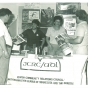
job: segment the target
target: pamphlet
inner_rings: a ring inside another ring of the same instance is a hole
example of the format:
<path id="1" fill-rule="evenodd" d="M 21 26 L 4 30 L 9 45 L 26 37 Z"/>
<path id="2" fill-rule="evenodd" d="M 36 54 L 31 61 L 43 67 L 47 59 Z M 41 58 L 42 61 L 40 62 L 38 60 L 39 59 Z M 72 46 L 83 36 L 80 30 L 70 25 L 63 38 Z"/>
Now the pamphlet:
<path id="1" fill-rule="evenodd" d="M 19 35 L 15 36 L 14 39 L 16 39 L 16 42 L 13 43 L 17 45 L 23 43 L 24 42 L 28 42 L 26 40 Z"/>

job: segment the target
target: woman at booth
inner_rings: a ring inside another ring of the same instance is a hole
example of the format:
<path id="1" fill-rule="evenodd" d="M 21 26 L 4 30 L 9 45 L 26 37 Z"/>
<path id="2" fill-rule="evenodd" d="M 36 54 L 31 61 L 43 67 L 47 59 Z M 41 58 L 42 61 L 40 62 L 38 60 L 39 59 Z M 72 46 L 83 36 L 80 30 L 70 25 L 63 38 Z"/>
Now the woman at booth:
<path id="1" fill-rule="evenodd" d="M 73 53 L 76 54 L 88 55 L 88 29 L 87 18 L 87 14 L 85 10 L 80 10 L 76 11 L 76 18 L 77 26 L 75 34 L 75 38 L 74 39 L 70 38 L 71 39 L 66 39 L 66 42 L 68 42 L 73 45 Z"/>
<path id="2" fill-rule="evenodd" d="M 53 26 L 48 28 L 46 35 L 46 41 L 48 45 L 48 54 L 51 55 L 63 55 L 63 53 L 59 47 L 59 46 L 56 40 L 55 39 L 56 36 L 62 33 L 65 34 L 66 34 L 66 31 L 62 25 L 63 25 L 63 17 L 61 16 L 55 16 L 53 22 L 54 23 Z"/>

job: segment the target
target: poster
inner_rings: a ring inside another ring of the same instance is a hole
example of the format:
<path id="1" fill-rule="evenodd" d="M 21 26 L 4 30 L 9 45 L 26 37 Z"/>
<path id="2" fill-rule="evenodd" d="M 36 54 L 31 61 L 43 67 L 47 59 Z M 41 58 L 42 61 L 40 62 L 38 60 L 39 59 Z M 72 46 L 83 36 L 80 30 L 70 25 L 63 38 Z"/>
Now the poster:
<path id="1" fill-rule="evenodd" d="M 28 21 L 29 23 L 32 22 L 33 19 L 38 19 L 39 21 L 40 17 L 40 12 L 35 10 L 36 11 L 29 11 L 29 20 Z"/>
<path id="2" fill-rule="evenodd" d="M 38 19 L 40 22 L 40 10 L 38 9 L 34 9 L 24 8 L 22 11 L 22 28 L 23 30 L 30 29 L 31 28 L 31 24 L 33 19 Z"/>
<path id="3" fill-rule="evenodd" d="M 75 14 L 76 10 L 82 9 L 81 8 L 81 3 L 62 3 L 64 2 L 61 3 L 57 2 L 56 5 L 56 14 Z"/>
<path id="4" fill-rule="evenodd" d="M 49 8 L 47 9 L 41 9 L 41 27 L 49 27 L 53 25 L 54 12 L 54 9 Z"/>
<path id="5" fill-rule="evenodd" d="M 23 9 L 22 14 L 22 23 L 26 23 L 24 22 L 29 23 L 31 23 L 33 19 L 37 19 L 40 20 L 40 10 L 38 9 Z"/>
<path id="6" fill-rule="evenodd" d="M 67 34 L 70 35 L 74 35 L 76 30 L 76 16 L 75 15 L 71 15 L 67 14 L 69 15 L 63 15 L 64 20 L 64 24 L 63 25 L 66 30 L 67 30 Z"/>

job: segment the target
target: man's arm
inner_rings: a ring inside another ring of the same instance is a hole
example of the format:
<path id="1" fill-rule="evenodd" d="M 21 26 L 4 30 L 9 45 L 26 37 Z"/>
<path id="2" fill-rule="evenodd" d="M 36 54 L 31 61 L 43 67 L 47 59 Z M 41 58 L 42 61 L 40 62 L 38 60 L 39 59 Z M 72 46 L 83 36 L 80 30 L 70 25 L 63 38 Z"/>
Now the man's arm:
<path id="1" fill-rule="evenodd" d="M 46 36 L 46 41 L 48 45 L 48 47 L 52 48 L 50 47 L 52 47 L 50 43 L 50 37 Z"/>
<path id="2" fill-rule="evenodd" d="M 4 52 L 5 56 L 5 58 L 9 58 L 9 55 L 6 47 L 6 43 L 3 35 L 2 37 L 1 35 L 0 40 L 0 44 Z"/>
<path id="3" fill-rule="evenodd" d="M 68 39 L 67 41 L 71 44 L 78 44 L 82 43 L 84 37 L 80 36 L 78 36 L 74 39 Z"/>
<path id="4" fill-rule="evenodd" d="M 42 38 L 42 42 L 40 47 L 43 48 L 43 46 L 45 42 L 45 38 Z"/>
<path id="5" fill-rule="evenodd" d="M 18 35 L 22 36 L 20 37 L 26 38 L 27 34 L 29 31 L 28 30 L 30 29 L 26 29 L 25 31 Z"/>
<path id="6" fill-rule="evenodd" d="M 22 34 L 18 34 L 22 37 L 24 37 L 24 35 Z"/>
<path id="7" fill-rule="evenodd" d="M 50 43 L 50 40 L 48 39 L 50 39 L 47 35 L 46 37 L 46 41 L 49 47 Z"/>
<path id="8" fill-rule="evenodd" d="M 77 27 L 76 31 L 75 32 L 75 36 L 77 36 L 73 39 L 68 39 L 68 42 L 72 44 L 78 44 L 82 43 L 83 40 L 85 35 L 85 30 L 86 30 L 84 26 L 80 25 L 82 26 Z"/>

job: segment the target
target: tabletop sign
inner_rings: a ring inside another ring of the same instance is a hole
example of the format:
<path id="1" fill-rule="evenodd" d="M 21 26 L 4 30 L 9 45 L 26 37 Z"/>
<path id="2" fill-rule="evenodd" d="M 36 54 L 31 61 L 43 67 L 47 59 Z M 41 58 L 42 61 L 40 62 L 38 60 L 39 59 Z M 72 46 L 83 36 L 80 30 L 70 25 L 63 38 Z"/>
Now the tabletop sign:
<path id="1" fill-rule="evenodd" d="M 48 57 L 42 57 L 38 58 L 40 57 L 35 58 L 35 55 L 29 55 L 29 57 L 27 58 L 22 58 L 20 64 L 21 71 L 22 70 L 33 70 L 46 71 L 61 71 L 61 65 L 59 59 L 53 59 L 55 58 L 51 59 Z M 41 59 L 41 60 L 40 61 L 40 59 Z"/>

